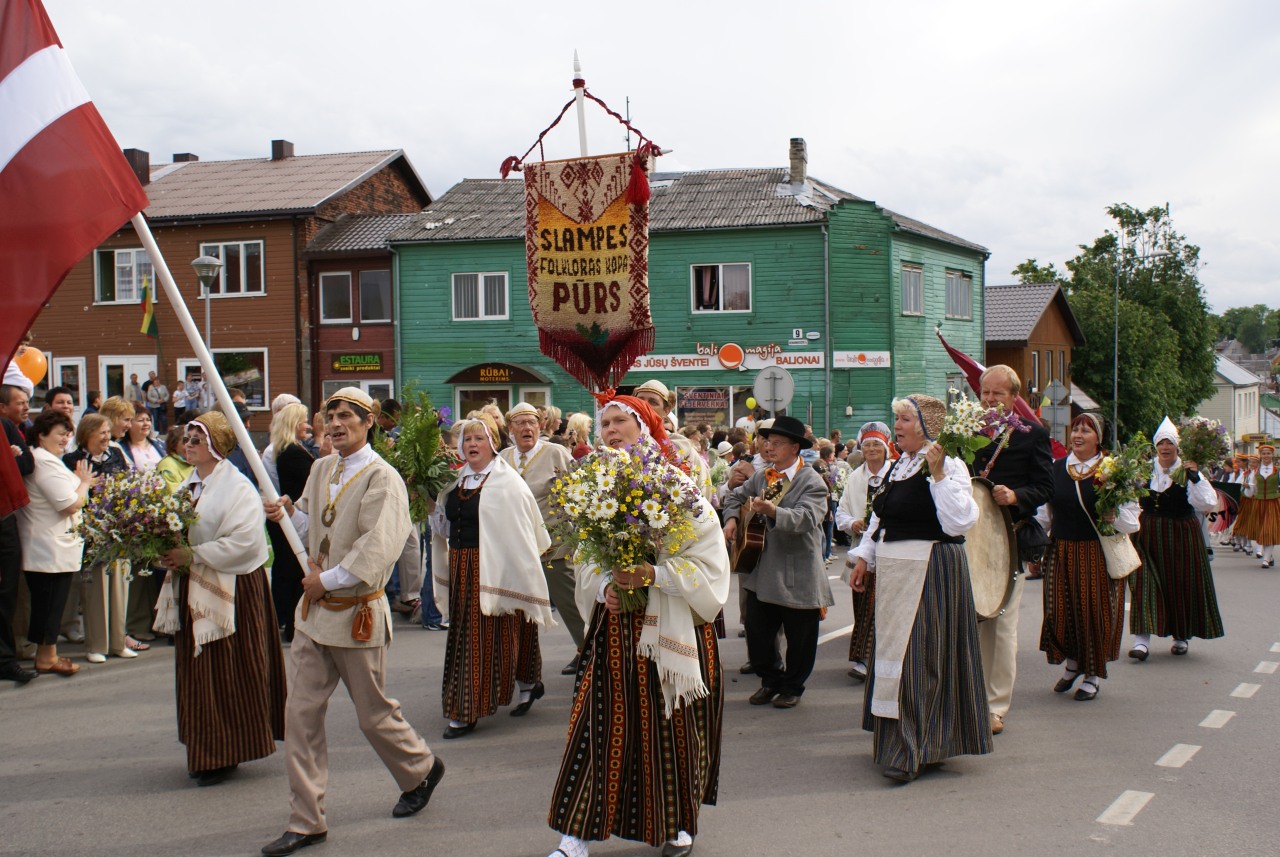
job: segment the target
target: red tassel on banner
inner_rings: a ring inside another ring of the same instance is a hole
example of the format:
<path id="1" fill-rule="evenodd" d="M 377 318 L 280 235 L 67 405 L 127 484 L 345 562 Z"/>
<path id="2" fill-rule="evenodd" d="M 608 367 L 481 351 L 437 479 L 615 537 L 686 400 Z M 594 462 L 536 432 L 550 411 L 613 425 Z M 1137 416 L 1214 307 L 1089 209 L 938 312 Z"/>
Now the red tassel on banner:
<path id="1" fill-rule="evenodd" d="M 631 163 L 630 178 L 626 194 L 626 199 L 629 205 L 643 205 L 647 203 L 651 196 L 650 186 L 646 174 L 642 158 L 638 152 Z"/>
<path id="2" fill-rule="evenodd" d="M 519 157 L 513 155 L 506 158 L 502 163 L 500 170 L 501 178 L 506 179 L 511 172 L 520 168 L 521 160 Z"/>

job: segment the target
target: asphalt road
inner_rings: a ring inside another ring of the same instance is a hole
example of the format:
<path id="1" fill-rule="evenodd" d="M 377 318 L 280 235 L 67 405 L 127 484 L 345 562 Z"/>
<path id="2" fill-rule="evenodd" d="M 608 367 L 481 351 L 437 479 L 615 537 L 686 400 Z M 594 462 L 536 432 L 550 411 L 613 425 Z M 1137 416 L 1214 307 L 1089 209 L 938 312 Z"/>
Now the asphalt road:
<path id="1" fill-rule="evenodd" d="M 1193 642 L 1188 658 L 1168 655 L 1168 641 L 1157 640 L 1146 664 L 1121 658 L 1095 702 L 1079 703 L 1049 691 L 1061 668 L 1048 666 L 1038 649 L 1040 583 L 1027 583 L 1021 619 L 1019 671 L 1013 709 L 992 756 L 956 759 L 907 786 L 894 785 L 871 763 L 871 736 L 858 728 L 863 689 L 845 676 L 849 602 L 837 578 L 838 605 L 825 621 L 817 668 L 801 704 L 792 711 L 747 705 L 755 681 L 735 673 L 746 653 L 733 621 L 721 652 L 729 671 L 719 806 L 704 808 L 695 855 L 907 855 L 943 852 L 953 855 L 1273 855 L 1280 852 L 1280 823 L 1274 805 L 1280 726 L 1280 627 L 1276 617 L 1280 576 L 1237 554 L 1219 552 L 1215 570 L 1226 638 Z M 64 647 L 83 667 L 74 679 L 43 676 L 26 687 L 0 686 L 0 853 L 31 855 L 252 855 L 286 828 L 288 795 L 281 754 L 244 766 L 224 785 L 198 789 L 186 775 L 183 748 L 176 742 L 171 649 L 160 647 L 134 660 L 88 666 L 73 647 Z M 542 639 L 548 694 L 520 721 L 501 711 L 464 739 L 443 741 L 439 696 L 445 635 L 397 624 L 388 688 L 449 768 L 428 809 L 409 820 L 390 817 L 398 791 L 359 732 L 350 703 L 339 689 L 330 708 L 329 842 L 303 851 L 309 857 L 348 855 L 546 855 L 559 841 L 544 822 L 565 737 L 573 680 L 557 673 L 573 652 L 567 632 L 554 628 Z M 655 848 L 614 840 L 593 846 L 593 855 L 656 855 Z"/>

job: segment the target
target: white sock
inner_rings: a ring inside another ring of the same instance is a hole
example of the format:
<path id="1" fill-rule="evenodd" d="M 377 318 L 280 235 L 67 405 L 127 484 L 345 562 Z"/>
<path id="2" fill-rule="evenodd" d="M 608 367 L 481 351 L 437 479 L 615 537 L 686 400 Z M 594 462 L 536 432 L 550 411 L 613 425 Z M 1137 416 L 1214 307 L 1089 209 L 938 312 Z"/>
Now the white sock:
<path id="1" fill-rule="evenodd" d="M 1136 648 L 1140 646 L 1144 649 L 1149 649 L 1150 638 L 1151 634 L 1136 634 L 1134 640 L 1133 647 Z"/>
<path id="2" fill-rule="evenodd" d="M 558 847 L 560 851 L 569 857 L 588 857 L 588 845 L 587 841 L 568 835 L 563 835 L 560 843 Z M 553 852 L 547 857 L 558 857 L 557 853 Z"/>
<path id="3" fill-rule="evenodd" d="M 531 691 L 535 683 L 530 683 L 521 681 L 517 681 L 516 684 L 519 691 L 519 702 L 522 703 L 529 701 L 531 698 Z"/>
<path id="4" fill-rule="evenodd" d="M 1081 684 L 1082 690 L 1084 685 L 1092 685 L 1095 691 L 1099 689 L 1100 685 L 1098 676 L 1092 675 L 1086 675 Z"/>
<path id="5" fill-rule="evenodd" d="M 1064 667 L 1068 674 L 1066 677 L 1070 677 L 1070 674 L 1078 673 L 1078 662 L 1072 659 L 1068 658 L 1064 662 Z"/>
<path id="6" fill-rule="evenodd" d="M 682 829 L 676 838 L 670 841 L 670 844 L 677 846 L 685 846 L 690 845 L 694 842 L 692 836 Z"/>

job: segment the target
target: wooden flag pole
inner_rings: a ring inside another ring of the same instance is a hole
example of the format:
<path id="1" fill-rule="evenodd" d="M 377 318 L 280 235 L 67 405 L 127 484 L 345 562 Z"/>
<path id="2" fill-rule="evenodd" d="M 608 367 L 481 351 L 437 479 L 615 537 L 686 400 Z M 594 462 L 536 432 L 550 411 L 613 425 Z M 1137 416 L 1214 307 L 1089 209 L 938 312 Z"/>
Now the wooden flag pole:
<path id="1" fill-rule="evenodd" d="M 210 353 L 198 331 L 177 285 L 143 215 L 139 213 L 130 219 L 151 260 L 154 270 L 163 285 L 180 324 L 194 350 L 202 368 L 206 383 L 211 385 L 222 412 L 233 429 L 237 440 L 258 482 L 260 492 L 267 503 L 275 503 L 279 497 L 247 430 L 232 401 Z M 301 540 L 287 514 L 279 523 L 302 568 L 308 568 L 308 558 Z"/>
<path id="2" fill-rule="evenodd" d="M 574 55 L 574 86 L 580 145 L 580 157 L 588 157 L 588 149 L 585 119 L 585 100 L 584 96 L 585 82 L 582 76 L 580 61 L 576 49 Z"/>

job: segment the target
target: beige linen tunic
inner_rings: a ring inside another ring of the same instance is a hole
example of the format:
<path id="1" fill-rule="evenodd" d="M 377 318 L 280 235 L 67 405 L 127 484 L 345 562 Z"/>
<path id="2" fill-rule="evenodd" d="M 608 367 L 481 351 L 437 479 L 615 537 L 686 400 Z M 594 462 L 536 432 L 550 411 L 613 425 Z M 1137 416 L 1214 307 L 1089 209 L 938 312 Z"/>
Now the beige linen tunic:
<path id="1" fill-rule="evenodd" d="M 566 472 L 574 461 L 568 450 L 558 444 L 543 440 L 526 464 L 523 473 L 519 467 L 519 453 L 514 446 L 505 448 L 498 453 L 518 474 L 522 475 L 532 492 L 544 522 L 550 530 L 555 520 L 555 513 L 550 507 L 549 499 L 556 476 Z M 553 546 L 545 560 L 565 559 L 569 551 L 568 546 L 562 543 Z"/>

